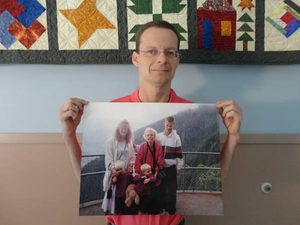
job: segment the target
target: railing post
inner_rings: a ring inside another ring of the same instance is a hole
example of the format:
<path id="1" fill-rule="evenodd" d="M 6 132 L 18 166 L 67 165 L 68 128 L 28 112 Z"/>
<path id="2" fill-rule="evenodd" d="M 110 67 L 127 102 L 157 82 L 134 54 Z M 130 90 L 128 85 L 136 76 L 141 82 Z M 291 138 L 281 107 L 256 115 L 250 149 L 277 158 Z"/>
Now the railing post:
<path id="1" fill-rule="evenodd" d="M 185 174 L 186 168 L 185 170 L 186 166 L 186 154 L 184 154 L 184 164 L 183 177 L 183 193 L 185 190 Z"/>

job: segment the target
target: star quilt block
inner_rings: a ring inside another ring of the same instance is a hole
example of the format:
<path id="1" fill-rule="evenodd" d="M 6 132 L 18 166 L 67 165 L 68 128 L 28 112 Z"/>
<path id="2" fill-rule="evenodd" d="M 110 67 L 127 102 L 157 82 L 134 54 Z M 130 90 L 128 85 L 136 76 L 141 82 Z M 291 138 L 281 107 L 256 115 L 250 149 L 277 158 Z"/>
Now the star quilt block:
<path id="1" fill-rule="evenodd" d="M 77 50 L 100 49 L 119 49 L 118 40 L 117 5 L 116 0 L 57 0 L 57 11 L 58 16 L 57 20 L 58 34 L 58 40 L 59 50 Z"/>

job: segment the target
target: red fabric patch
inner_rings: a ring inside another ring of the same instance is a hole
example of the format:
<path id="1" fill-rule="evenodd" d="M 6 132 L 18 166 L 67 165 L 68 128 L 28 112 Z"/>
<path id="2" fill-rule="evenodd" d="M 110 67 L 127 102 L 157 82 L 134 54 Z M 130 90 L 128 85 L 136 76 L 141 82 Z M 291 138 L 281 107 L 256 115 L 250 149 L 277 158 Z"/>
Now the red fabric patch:
<path id="1" fill-rule="evenodd" d="M 198 48 L 202 50 L 203 44 L 202 45 L 203 37 L 203 33 L 202 20 L 211 20 L 212 22 L 212 49 L 210 50 L 230 50 L 235 51 L 236 31 L 236 11 L 229 12 L 227 11 L 222 12 L 214 11 L 197 10 L 197 16 L 198 44 Z M 221 21 L 231 21 L 231 36 L 221 36 Z"/>
<path id="2" fill-rule="evenodd" d="M 16 19 L 7 30 L 20 42 L 28 49 L 33 45 L 46 30 L 46 28 L 36 20 L 32 23 L 32 25 L 27 29 L 19 22 Z"/>
<path id="3" fill-rule="evenodd" d="M 284 23 L 288 24 L 295 18 L 288 12 L 287 12 L 280 18 Z"/>
<path id="4" fill-rule="evenodd" d="M 18 1 L 14 0 L 6 0 L 4 1 L 0 0 L 0 14 L 6 10 L 15 18 L 17 18 L 25 9 Z"/>

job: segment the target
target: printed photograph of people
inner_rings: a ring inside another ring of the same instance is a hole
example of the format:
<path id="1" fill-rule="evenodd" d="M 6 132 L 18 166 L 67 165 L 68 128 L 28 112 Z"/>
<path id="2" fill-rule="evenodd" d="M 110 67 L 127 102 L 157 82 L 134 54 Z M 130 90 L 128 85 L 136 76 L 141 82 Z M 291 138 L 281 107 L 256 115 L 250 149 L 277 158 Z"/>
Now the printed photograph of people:
<path id="1" fill-rule="evenodd" d="M 219 125 L 219 112 L 215 104 L 159 103 L 91 103 L 85 107 L 82 124 L 83 128 L 81 174 L 81 183 L 79 213 L 81 216 L 96 215 L 172 215 L 176 214 L 183 215 L 223 215 L 221 176 L 220 162 Z"/>

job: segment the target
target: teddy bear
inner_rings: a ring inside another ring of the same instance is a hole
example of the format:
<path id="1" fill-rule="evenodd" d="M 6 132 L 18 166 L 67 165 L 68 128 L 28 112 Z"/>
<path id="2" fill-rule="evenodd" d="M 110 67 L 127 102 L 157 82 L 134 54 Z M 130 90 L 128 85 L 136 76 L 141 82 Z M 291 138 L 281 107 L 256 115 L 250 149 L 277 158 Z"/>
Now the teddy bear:
<path id="1" fill-rule="evenodd" d="M 130 207 L 134 199 L 136 205 L 138 205 L 140 200 L 139 195 L 136 193 L 135 188 L 136 185 L 135 184 L 131 184 L 127 187 L 126 192 L 126 198 L 125 203 L 127 207 Z"/>

